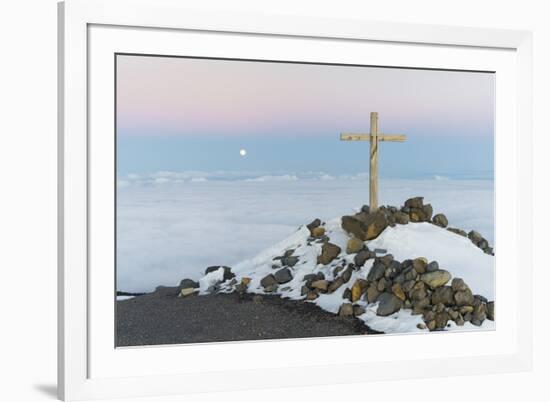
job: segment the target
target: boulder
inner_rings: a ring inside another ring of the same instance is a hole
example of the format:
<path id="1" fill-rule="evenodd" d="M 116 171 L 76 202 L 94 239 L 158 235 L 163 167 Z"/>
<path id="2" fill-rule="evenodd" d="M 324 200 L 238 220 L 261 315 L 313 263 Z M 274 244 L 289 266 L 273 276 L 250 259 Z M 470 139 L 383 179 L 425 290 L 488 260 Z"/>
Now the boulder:
<path id="1" fill-rule="evenodd" d="M 325 235 L 325 229 L 326 228 L 318 226 L 320 227 L 316 227 L 310 230 L 311 236 L 315 238 L 320 238 Z"/>
<path id="2" fill-rule="evenodd" d="M 473 230 L 468 233 L 468 237 L 476 246 L 483 240 L 484 240 L 482 235 L 478 232 Z"/>
<path id="3" fill-rule="evenodd" d="M 465 306 L 472 306 L 474 302 L 474 298 L 470 289 L 466 288 L 465 290 L 460 290 L 455 292 L 454 295 L 454 300 L 456 305 L 460 307 Z"/>
<path id="4" fill-rule="evenodd" d="M 349 282 L 349 281 L 351 278 L 353 269 L 352 268 L 348 266 L 343 272 L 341 276 L 345 283 Z"/>
<path id="5" fill-rule="evenodd" d="M 439 270 L 439 266 L 437 262 L 438 261 L 431 261 L 426 267 L 426 272 L 433 272 Z"/>
<path id="6" fill-rule="evenodd" d="M 341 248 L 336 245 L 328 242 L 323 244 L 321 253 L 318 257 L 317 259 L 317 263 L 320 264 L 326 265 L 333 261 L 340 253 L 341 252 Z"/>
<path id="7" fill-rule="evenodd" d="M 281 261 L 282 265 L 292 267 L 296 265 L 299 260 L 299 257 L 295 256 L 283 256 L 281 259 Z"/>
<path id="8" fill-rule="evenodd" d="M 442 311 L 435 314 L 435 329 L 444 329 L 446 326 L 449 319 L 449 315 L 446 311 Z"/>
<path id="9" fill-rule="evenodd" d="M 437 270 L 439 271 L 428 272 L 420 276 L 421 281 L 428 285 L 432 289 L 434 289 L 444 285 L 452 278 L 449 272 L 444 270 Z"/>
<path id="10" fill-rule="evenodd" d="M 403 212 L 399 211 L 392 215 L 396 223 L 404 225 L 404 224 L 408 224 L 410 219 L 408 214 L 407 214 Z"/>
<path id="11" fill-rule="evenodd" d="M 186 297 L 194 295 L 196 295 L 198 291 L 197 289 L 190 287 L 188 288 L 183 288 L 180 290 L 179 297 Z"/>
<path id="12" fill-rule="evenodd" d="M 367 286 L 367 282 L 363 279 L 357 279 L 351 289 L 351 301 L 354 302 L 358 301 L 366 290 Z"/>
<path id="13" fill-rule="evenodd" d="M 377 300 L 379 303 L 376 314 L 380 316 L 388 316 L 400 310 L 402 306 L 402 301 L 398 297 L 393 294 L 387 293 L 382 293 Z"/>
<path id="14" fill-rule="evenodd" d="M 317 299 L 319 297 L 317 292 L 313 291 L 309 291 L 306 296 L 306 299 L 311 301 Z"/>
<path id="15" fill-rule="evenodd" d="M 342 317 L 349 317 L 353 316 L 354 308 L 353 310 L 353 305 L 350 303 L 345 303 L 341 305 L 339 309 L 338 315 Z"/>
<path id="16" fill-rule="evenodd" d="M 311 283 L 311 287 L 312 289 L 316 289 L 324 293 L 325 292 L 328 290 L 329 282 L 326 280 L 317 280 Z"/>
<path id="17" fill-rule="evenodd" d="M 370 282 L 377 281 L 383 277 L 385 272 L 386 267 L 380 262 L 375 262 L 371 268 L 367 277 L 367 280 Z"/>
<path id="18" fill-rule="evenodd" d="M 413 197 L 415 198 L 410 198 L 406 200 L 404 205 L 405 205 L 406 208 L 422 208 L 423 206 L 423 197 Z"/>
<path id="19" fill-rule="evenodd" d="M 454 302 L 454 296 L 452 288 L 449 286 L 442 286 L 435 289 L 431 296 L 431 301 L 433 305 L 441 303 L 447 306 L 451 306 Z"/>
<path id="20" fill-rule="evenodd" d="M 311 235 L 313 235 L 312 230 L 320 226 L 321 226 L 321 220 L 317 218 L 318 219 L 315 219 L 310 223 L 307 225 L 306 226 L 309 230 Z"/>
<path id="21" fill-rule="evenodd" d="M 372 284 L 367 288 L 366 295 L 366 299 L 368 303 L 374 303 L 377 299 L 379 297 L 380 293 L 377 289 L 377 288 L 378 287 L 373 284 Z"/>
<path id="22" fill-rule="evenodd" d="M 451 232 L 459 235 L 465 237 L 467 237 L 467 233 L 466 232 L 462 230 L 457 228 L 452 228 L 450 227 L 446 229 Z"/>
<path id="23" fill-rule="evenodd" d="M 179 287 L 180 288 L 182 289 L 187 288 L 199 288 L 199 283 L 190 279 L 184 279 L 180 282 Z"/>
<path id="24" fill-rule="evenodd" d="M 341 221 L 342 227 L 346 232 L 354 235 L 357 239 L 365 241 L 374 239 L 379 236 L 388 225 L 388 221 L 385 214 L 380 211 L 366 214 L 362 213 L 352 216 L 343 216 Z"/>
<path id="25" fill-rule="evenodd" d="M 422 274 L 426 272 L 427 263 L 425 258 L 417 258 L 413 260 L 413 267 L 418 274 Z"/>
<path id="26" fill-rule="evenodd" d="M 291 281 L 293 277 L 291 272 L 289 268 L 284 268 L 279 270 L 274 274 L 274 278 L 278 284 L 283 284 Z"/>
<path id="27" fill-rule="evenodd" d="M 353 308 L 353 315 L 356 317 L 363 315 L 366 311 L 364 307 L 359 305 L 354 305 Z"/>
<path id="28" fill-rule="evenodd" d="M 338 277 L 328 285 L 327 289 L 328 293 L 332 293 L 342 286 L 345 283 L 342 277 Z"/>
<path id="29" fill-rule="evenodd" d="M 440 214 L 436 214 L 432 219 L 432 222 L 436 225 L 440 227 L 445 228 L 448 226 L 448 221 L 445 215 L 441 213 L 438 213 Z"/>
<path id="30" fill-rule="evenodd" d="M 393 284 L 391 288 L 393 294 L 399 298 L 400 300 L 404 301 L 406 300 L 406 296 L 400 284 Z"/>
<path id="31" fill-rule="evenodd" d="M 452 280 L 451 284 L 452 290 L 456 292 L 458 291 L 462 291 L 469 290 L 469 288 L 465 283 L 463 279 L 454 277 Z"/>
<path id="32" fill-rule="evenodd" d="M 363 241 L 360 240 L 355 238 L 350 238 L 347 243 L 346 248 L 346 253 L 348 254 L 352 254 L 357 253 L 362 249 L 364 245 Z"/>
<path id="33" fill-rule="evenodd" d="M 364 264 L 368 259 L 373 257 L 373 254 L 368 250 L 361 250 L 356 254 L 354 258 L 354 262 L 357 267 L 360 267 L 364 265 Z"/>
<path id="34" fill-rule="evenodd" d="M 479 304 L 478 306 L 474 307 L 474 310 L 472 314 L 471 321 L 472 325 L 480 326 L 487 317 L 486 312 L 486 305 L 484 304 Z"/>
<path id="35" fill-rule="evenodd" d="M 224 272 L 223 277 L 223 281 L 229 280 L 235 277 L 235 276 L 236 275 L 231 272 L 231 268 L 227 266 L 209 266 L 205 271 L 205 275 L 218 270 L 218 269 L 223 268 Z"/>
<path id="36" fill-rule="evenodd" d="M 261 286 L 265 288 L 269 286 L 276 285 L 278 283 L 273 274 L 269 274 L 260 281 Z"/>

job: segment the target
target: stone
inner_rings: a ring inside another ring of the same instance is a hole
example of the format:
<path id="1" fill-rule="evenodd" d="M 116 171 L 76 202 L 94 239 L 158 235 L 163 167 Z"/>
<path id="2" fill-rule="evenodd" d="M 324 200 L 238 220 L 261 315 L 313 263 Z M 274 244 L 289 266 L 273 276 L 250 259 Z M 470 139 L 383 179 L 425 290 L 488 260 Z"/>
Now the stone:
<path id="1" fill-rule="evenodd" d="M 347 232 L 354 235 L 358 239 L 365 241 L 374 239 L 379 236 L 388 225 L 388 221 L 384 213 L 380 211 L 366 214 L 362 213 L 354 216 L 342 216 L 342 228 Z"/>
<path id="2" fill-rule="evenodd" d="M 380 259 L 378 259 L 385 267 L 389 267 L 390 265 L 394 260 L 394 258 L 392 254 L 387 254 L 385 255 L 378 258 Z"/>
<path id="3" fill-rule="evenodd" d="M 484 250 L 488 248 L 489 246 L 489 245 L 488 241 L 484 238 L 482 240 L 481 239 L 477 245 L 480 249 Z"/>
<path id="4" fill-rule="evenodd" d="M 351 301 L 354 302 L 358 301 L 366 290 L 367 286 L 367 282 L 365 280 L 361 279 L 357 279 L 351 289 Z"/>
<path id="5" fill-rule="evenodd" d="M 354 305 L 353 308 L 353 315 L 356 317 L 363 315 L 366 311 L 364 307 L 359 305 Z"/>
<path id="6" fill-rule="evenodd" d="M 301 287 L 301 295 L 303 296 L 308 295 L 306 294 L 310 291 L 309 287 L 304 285 L 304 286 Z"/>
<path id="7" fill-rule="evenodd" d="M 474 307 L 469 305 L 465 305 L 467 306 L 461 306 L 459 310 L 460 314 L 464 315 L 468 313 L 472 313 L 474 309 Z"/>
<path id="8" fill-rule="evenodd" d="M 317 258 L 317 263 L 320 264 L 326 265 L 333 261 L 340 253 L 341 252 L 341 248 L 336 245 L 328 242 L 323 244 L 321 253 Z"/>
<path id="9" fill-rule="evenodd" d="M 406 296 L 400 284 L 393 284 L 391 288 L 393 294 L 399 298 L 400 300 L 405 301 L 406 297 Z"/>
<path id="10" fill-rule="evenodd" d="M 411 266 L 403 270 L 404 280 L 412 280 L 417 278 L 418 274 L 415 269 Z"/>
<path id="11" fill-rule="evenodd" d="M 346 249 L 346 253 L 348 254 L 352 254 L 357 253 L 362 249 L 364 245 L 363 241 L 360 240 L 355 238 L 350 238 L 347 242 Z"/>
<path id="12" fill-rule="evenodd" d="M 410 198 L 406 200 L 404 205 L 406 209 L 407 208 L 422 208 L 423 206 L 423 197 L 413 197 L 415 198 Z"/>
<path id="13" fill-rule="evenodd" d="M 453 321 L 455 322 L 457 326 L 463 326 L 465 323 L 465 321 L 463 317 L 459 314 L 455 320 Z"/>
<path id="14" fill-rule="evenodd" d="M 460 313 L 459 312 L 455 310 L 450 309 L 448 310 L 448 314 L 450 318 L 450 319 L 454 321 L 455 320 L 459 317 Z"/>
<path id="15" fill-rule="evenodd" d="M 435 314 L 433 311 L 429 310 L 424 312 L 423 317 L 422 317 L 425 322 L 429 322 L 435 320 Z"/>
<path id="16" fill-rule="evenodd" d="M 435 314 L 435 328 L 438 329 L 444 329 L 446 326 L 449 319 L 449 315 L 446 311 L 442 311 Z"/>
<path id="17" fill-rule="evenodd" d="M 432 289 L 434 289 L 444 285 L 452 278 L 449 272 L 444 270 L 439 270 L 432 272 L 428 272 L 420 276 L 420 279 Z"/>
<path id="18" fill-rule="evenodd" d="M 403 291 L 407 293 L 410 292 L 413 288 L 416 282 L 413 280 L 408 280 L 410 281 L 403 282 L 401 285 Z"/>
<path id="19" fill-rule="evenodd" d="M 350 303 L 345 303 L 341 305 L 339 309 L 338 315 L 342 317 L 349 317 L 353 316 L 353 305 Z"/>
<path id="20" fill-rule="evenodd" d="M 456 305 L 460 307 L 465 306 L 469 306 L 473 305 L 474 301 L 474 298 L 470 289 L 466 289 L 464 290 L 456 291 L 454 294 L 454 300 Z"/>
<path id="21" fill-rule="evenodd" d="M 385 278 L 381 278 L 377 283 L 377 288 L 379 292 L 383 292 L 385 289 L 386 291 L 387 283 Z"/>
<path id="22" fill-rule="evenodd" d="M 467 237 L 467 233 L 466 232 L 462 230 L 457 228 L 453 228 L 449 227 L 447 230 L 458 235 L 465 237 Z"/>
<path id="23" fill-rule="evenodd" d="M 370 251 L 366 250 L 361 250 L 356 254 L 354 258 L 354 262 L 357 267 L 359 267 L 363 266 L 366 261 L 370 258 L 372 258 L 372 254 Z"/>
<path id="24" fill-rule="evenodd" d="M 390 264 L 386 269 L 384 273 L 384 276 L 390 280 L 394 278 L 400 273 L 402 269 L 401 264 L 397 261 L 393 260 Z"/>
<path id="25" fill-rule="evenodd" d="M 487 317 L 486 312 L 486 305 L 484 304 L 478 304 L 480 305 L 474 307 L 474 310 L 472 314 L 471 322 L 473 325 L 480 326 Z"/>
<path id="26" fill-rule="evenodd" d="M 439 266 L 437 262 L 438 261 L 431 261 L 426 267 L 426 272 L 433 272 L 439 270 Z"/>
<path id="27" fill-rule="evenodd" d="M 264 289 L 265 292 L 270 293 L 277 291 L 278 287 L 278 284 L 273 284 L 266 286 Z"/>
<path id="28" fill-rule="evenodd" d="M 371 268 L 368 275 L 367 276 L 367 280 L 370 282 L 376 281 L 380 279 L 384 276 L 385 270 L 386 269 L 384 265 L 383 264 L 379 262 L 375 262 Z"/>
<path id="29" fill-rule="evenodd" d="M 448 226 L 448 221 L 445 215 L 441 213 L 440 213 L 433 216 L 432 221 L 434 224 L 440 227 L 445 228 Z"/>
<path id="30" fill-rule="evenodd" d="M 351 290 L 350 288 L 346 288 L 343 293 L 343 299 L 351 300 Z"/>
<path id="31" fill-rule="evenodd" d="M 312 232 L 312 230 L 322 225 L 320 224 L 322 223 L 320 219 L 317 218 L 312 221 L 312 222 L 305 226 L 309 229 L 311 235 L 313 235 Z"/>
<path id="32" fill-rule="evenodd" d="M 452 290 L 456 292 L 458 291 L 462 291 L 469 290 L 469 288 L 465 283 L 463 279 L 454 277 L 452 280 L 451 284 Z"/>
<path id="33" fill-rule="evenodd" d="M 311 235 L 315 238 L 319 238 L 325 235 L 325 229 L 326 228 L 318 226 L 320 227 L 316 227 L 310 230 Z"/>
<path id="34" fill-rule="evenodd" d="M 449 286 L 443 286 L 435 289 L 431 296 L 431 301 L 433 305 L 441 303 L 447 306 L 453 305 L 454 301 L 454 296 L 452 288 Z"/>
<path id="35" fill-rule="evenodd" d="M 198 291 L 196 288 L 188 287 L 190 288 L 183 288 L 180 290 L 179 297 L 185 297 L 193 295 L 196 295 Z"/>
<path id="36" fill-rule="evenodd" d="M 299 257 L 295 256 L 283 256 L 281 259 L 282 266 L 283 265 L 291 267 L 295 266 L 299 260 Z"/>
<path id="37" fill-rule="evenodd" d="M 432 218 L 433 212 L 433 208 L 431 204 L 427 204 L 422 207 L 423 216 L 423 221 L 429 222 Z"/>
<path id="38" fill-rule="evenodd" d="M 490 301 L 492 302 L 488 302 L 486 306 L 486 313 L 487 319 L 492 320 L 490 321 L 495 321 L 494 305 L 494 301 Z"/>
<path id="39" fill-rule="evenodd" d="M 328 290 L 329 282 L 326 280 L 317 280 L 313 282 L 312 281 L 311 288 L 316 289 L 324 293 L 325 292 Z"/>
<path id="40" fill-rule="evenodd" d="M 427 329 L 427 327 L 425 323 L 418 323 L 417 326 L 417 328 L 423 330 Z"/>
<path id="41" fill-rule="evenodd" d="M 345 283 L 349 282 L 349 281 L 351 278 L 353 269 L 350 267 L 349 267 L 345 270 L 344 270 L 341 276 Z"/>
<path id="42" fill-rule="evenodd" d="M 306 296 L 306 299 L 309 300 L 314 300 L 318 298 L 319 297 L 317 292 L 313 291 L 309 291 Z"/>
<path id="43" fill-rule="evenodd" d="M 257 294 L 252 297 L 252 301 L 256 303 L 261 303 L 263 300 L 263 296 L 258 294 Z"/>
<path id="44" fill-rule="evenodd" d="M 209 266 L 205 271 L 205 275 L 218 270 L 218 269 L 223 268 L 224 272 L 223 277 L 223 281 L 229 280 L 235 277 L 235 276 L 236 275 L 231 272 L 231 268 L 227 266 Z"/>
<path id="45" fill-rule="evenodd" d="M 261 286 L 265 288 L 269 286 L 276 285 L 278 283 L 273 274 L 269 274 L 260 281 Z"/>
<path id="46" fill-rule="evenodd" d="M 199 283 L 191 279 L 184 279 L 180 282 L 179 286 L 181 289 L 188 288 L 197 288 L 199 287 Z"/>
<path id="47" fill-rule="evenodd" d="M 425 298 L 417 300 L 412 302 L 413 312 L 416 314 L 421 314 L 427 309 L 431 306 L 430 298 L 429 297 L 425 297 Z"/>
<path id="48" fill-rule="evenodd" d="M 340 274 L 341 271 L 343 271 L 345 267 L 341 265 L 334 268 L 333 272 L 333 276 L 336 277 Z"/>
<path id="49" fill-rule="evenodd" d="M 376 314 L 380 316 L 388 316 L 400 310 L 402 306 L 402 301 L 397 297 L 393 294 L 387 293 L 382 293 L 377 300 L 379 303 Z"/>
<path id="50" fill-rule="evenodd" d="M 476 246 L 480 243 L 479 242 L 483 240 L 483 239 L 482 235 L 478 232 L 473 230 L 468 233 L 468 237 Z"/>
<path id="51" fill-rule="evenodd" d="M 427 264 L 426 260 L 421 258 L 417 258 L 413 260 L 413 264 L 412 264 L 414 269 L 418 274 L 422 274 L 426 272 L 426 268 Z"/>
<path id="52" fill-rule="evenodd" d="M 366 299 L 368 303 L 374 303 L 377 299 L 379 297 L 380 293 L 377 289 L 377 287 L 373 284 L 372 284 L 367 288 L 366 295 Z"/>
<path id="53" fill-rule="evenodd" d="M 410 219 L 408 214 L 404 213 L 405 212 L 397 211 L 393 216 L 394 219 L 397 224 L 402 224 L 400 225 L 408 224 Z"/>
<path id="54" fill-rule="evenodd" d="M 342 286 L 345 283 L 342 277 L 338 277 L 328 285 L 327 289 L 328 293 L 332 293 Z"/>
<path id="55" fill-rule="evenodd" d="M 284 268 L 279 270 L 274 274 L 274 278 L 278 284 L 283 284 L 291 281 L 293 277 L 291 272 L 289 268 Z"/>
<path id="56" fill-rule="evenodd" d="M 370 208 L 369 205 L 363 205 L 361 208 L 361 212 L 368 213 L 370 212 Z"/>

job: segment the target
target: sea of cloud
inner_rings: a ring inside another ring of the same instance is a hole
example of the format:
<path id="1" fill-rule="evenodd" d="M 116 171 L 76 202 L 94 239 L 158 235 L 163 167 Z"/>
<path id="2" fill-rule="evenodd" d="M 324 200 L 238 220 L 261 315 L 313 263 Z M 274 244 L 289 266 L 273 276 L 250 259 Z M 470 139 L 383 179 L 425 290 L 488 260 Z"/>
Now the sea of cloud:
<path id="1" fill-rule="evenodd" d="M 188 172 L 182 173 L 161 172 L 151 175 L 130 175 L 119 178 L 117 200 L 117 289 L 130 292 L 152 291 L 158 285 L 176 285 L 183 278 L 198 279 L 209 265 L 232 265 L 251 257 L 295 232 L 300 225 L 308 223 L 314 219 L 328 220 L 352 212 L 368 202 L 368 176 L 364 174 L 349 176 L 331 176 L 325 173 L 300 175 L 286 174 L 277 175 L 271 174 L 243 175 L 238 172 Z M 438 176 L 428 180 L 380 180 L 380 204 L 402 205 L 405 199 L 414 196 L 424 196 L 426 201 L 433 205 L 435 213 L 442 212 L 447 215 L 450 225 L 467 230 L 476 229 L 493 244 L 494 234 L 493 180 L 454 180 Z"/>

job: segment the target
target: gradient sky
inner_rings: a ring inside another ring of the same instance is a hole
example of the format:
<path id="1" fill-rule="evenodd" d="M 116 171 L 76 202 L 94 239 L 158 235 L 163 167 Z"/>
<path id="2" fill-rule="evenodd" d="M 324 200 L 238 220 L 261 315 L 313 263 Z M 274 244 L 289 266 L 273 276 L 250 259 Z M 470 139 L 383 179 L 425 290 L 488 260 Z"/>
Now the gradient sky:
<path id="1" fill-rule="evenodd" d="M 225 170 L 258 171 L 276 173 L 319 171 L 335 174 L 350 174 L 368 171 L 368 143 L 339 142 L 339 132 L 369 132 L 371 110 L 379 113 L 379 128 L 382 132 L 408 135 L 405 143 L 381 143 L 380 148 L 380 177 L 431 177 L 438 175 L 465 177 L 493 177 L 494 74 L 481 73 L 243 61 L 133 56 L 119 56 L 117 60 L 117 174 L 196 170 L 204 171 Z M 238 156 L 241 147 L 249 151 L 245 157 Z"/>

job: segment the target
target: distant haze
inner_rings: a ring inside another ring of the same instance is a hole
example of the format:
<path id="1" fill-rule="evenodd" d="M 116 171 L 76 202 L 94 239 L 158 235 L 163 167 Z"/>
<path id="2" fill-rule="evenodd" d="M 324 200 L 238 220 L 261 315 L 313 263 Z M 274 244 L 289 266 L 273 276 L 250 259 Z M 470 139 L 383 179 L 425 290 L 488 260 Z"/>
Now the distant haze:
<path id="1" fill-rule="evenodd" d="M 380 119 L 380 130 L 386 133 L 407 135 L 406 143 L 381 143 L 380 148 L 380 176 L 385 177 L 432 177 L 439 176 L 479 178 L 493 178 L 494 74 L 481 73 L 263 62 L 118 55 L 117 60 L 117 165 L 119 176 L 167 171 L 235 171 L 280 174 L 297 174 L 314 171 L 337 175 L 368 172 L 368 143 L 339 142 L 339 132 L 369 132 L 369 112 L 378 111 Z M 245 157 L 240 154 L 241 148 L 246 150 Z"/>

